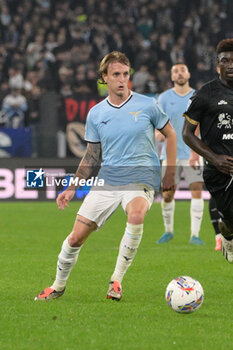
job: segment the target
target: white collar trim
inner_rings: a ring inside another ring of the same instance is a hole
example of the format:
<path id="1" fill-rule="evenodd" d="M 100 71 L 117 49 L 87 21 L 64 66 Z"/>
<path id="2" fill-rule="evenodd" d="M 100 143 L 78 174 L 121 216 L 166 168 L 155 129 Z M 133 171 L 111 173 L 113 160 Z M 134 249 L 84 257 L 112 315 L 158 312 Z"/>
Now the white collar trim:
<path id="1" fill-rule="evenodd" d="M 133 93 L 130 89 L 130 94 L 126 100 L 119 105 L 116 105 L 110 102 L 109 97 L 107 97 L 107 100 L 109 104 L 113 106 L 118 108 L 125 104 L 131 97 L 133 94 Z"/>

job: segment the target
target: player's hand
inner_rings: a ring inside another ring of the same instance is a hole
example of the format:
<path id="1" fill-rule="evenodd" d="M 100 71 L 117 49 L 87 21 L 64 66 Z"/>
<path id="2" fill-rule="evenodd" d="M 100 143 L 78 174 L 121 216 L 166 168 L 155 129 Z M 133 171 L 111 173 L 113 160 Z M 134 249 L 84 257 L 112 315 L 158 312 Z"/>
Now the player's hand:
<path id="1" fill-rule="evenodd" d="M 221 172 L 229 175 L 233 175 L 233 157 L 226 155 L 216 155 L 215 159 L 213 163 L 216 168 Z"/>
<path id="2" fill-rule="evenodd" d="M 67 189 L 65 191 L 59 194 L 56 200 L 56 202 L 58 206 L 59 210 L 64 210 L 65 207 L 67 207 L 68 209 L 69 205 L 68 204 L 69 202 L 73 197 L 75 193 L 75 190 Z"/>
<path id="3" fill-rule="evenodd" d="M 165 175 L 162 180 L 162 189 L 163 193 L 165 191 L 175 191 L 176 186 L 175 183 L 175 177 L 173 173 L 166 172 Z"/>
<path id="4" fill-rule="evenodd" d="M 196 168 L 197 163 L 199 166 L 200 164 L 200 160 L 199 156 L 196 152 L 192 151 L 191 151 L 189 159 L 189 163 L 191 167 L 195 170 Z"/>

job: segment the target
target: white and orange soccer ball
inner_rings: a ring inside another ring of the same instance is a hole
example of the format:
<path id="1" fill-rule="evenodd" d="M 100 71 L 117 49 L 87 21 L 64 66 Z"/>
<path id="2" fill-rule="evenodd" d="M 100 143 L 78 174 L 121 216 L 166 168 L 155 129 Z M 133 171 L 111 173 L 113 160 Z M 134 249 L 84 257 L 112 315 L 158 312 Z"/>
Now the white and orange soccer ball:
<path id="1" fill-rule="evenodd" d="M 172 280 L 168 285 L 166 289 L 165 297 L 168 304 L 174 311 L 181 313 L 190 313 L 195 311 L 200 308 L 203 302 L 204 298 L 204 292 L 200 282 L 188 276 L 181 276 Z"/>

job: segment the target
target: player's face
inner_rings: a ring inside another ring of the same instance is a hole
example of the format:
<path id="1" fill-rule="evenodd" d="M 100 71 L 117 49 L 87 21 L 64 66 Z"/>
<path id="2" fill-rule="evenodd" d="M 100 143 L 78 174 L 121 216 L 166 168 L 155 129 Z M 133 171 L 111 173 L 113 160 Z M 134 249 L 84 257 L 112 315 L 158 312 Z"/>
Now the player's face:
<path id="1" fill-rule="evenodd" d="M 220 78 L 223 80 L 232 84 L 233 82 L 233 52 L 223 52 L 218 55 L 218 63 Z"/>
<path id="2" fill-rule="evenodd" d="M 171 70 L 171 80 L 176 84 L 182 86 L 186 84 L 189 80 L 190 78 L 190 74 L 186 65 L 182 64 L 176 64 L 178 65 L 174 65 Z"/>
<path id="3" fill-rule="evenodd" d="M 122 64 L 118 62 L 111 62 L 108 67 L 107 74 L 103 74 L 104 81 L 106 82 L 108 86 L 109 94 L 113 94 L 118 96 L 120 97 L 124 97 L 128 96 L 128 82 L 130 77 L 129 66 Z"/>

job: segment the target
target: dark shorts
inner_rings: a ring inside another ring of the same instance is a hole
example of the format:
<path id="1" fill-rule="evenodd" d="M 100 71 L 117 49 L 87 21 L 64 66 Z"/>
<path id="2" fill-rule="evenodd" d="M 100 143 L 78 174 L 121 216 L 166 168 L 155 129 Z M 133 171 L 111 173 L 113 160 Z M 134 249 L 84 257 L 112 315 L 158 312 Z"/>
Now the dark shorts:
<path id="1" fill-rule="evenodd" d="M 229 187 L 222 188 L 221 190 L 213 191 L 213 189 L 208 189 L 208 182 L 205 182 L 207 188 L 216 202 L 216 206 L 218 210 L 224 221 L 227 220 L 233 227 L 233 181 L 232 181 Z"/>
<path id="2" fill-rule="evenodd" d="M 220 191 L 212 193 L 211 193 L 214 199 L 215 199 L 216 205 L 217 208 L 223 218 L 223 220 L 226 220 L 233 225 L 233 185 L 229 187 L 227 191 Z"/>
<path id="3" fill-rule="evenodd" d="M 229 175 L 219 172 L 215 167 L 209 166 L 205 166 L 204 169 L 203 176 L 206 187 L 216 202 L 216 206 L 221 215 L 223 219 L 229 221 L 233 226 L 233 178 Z"/>

